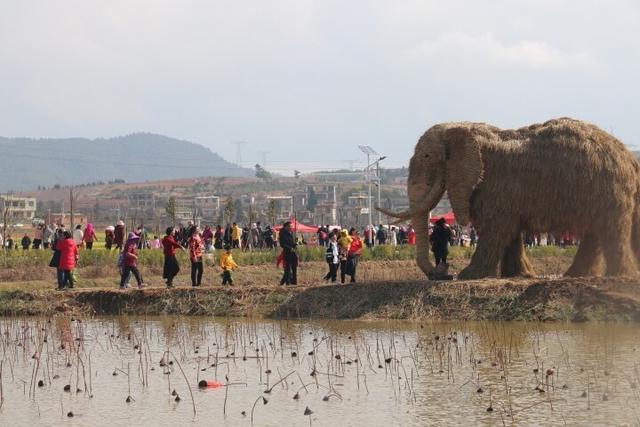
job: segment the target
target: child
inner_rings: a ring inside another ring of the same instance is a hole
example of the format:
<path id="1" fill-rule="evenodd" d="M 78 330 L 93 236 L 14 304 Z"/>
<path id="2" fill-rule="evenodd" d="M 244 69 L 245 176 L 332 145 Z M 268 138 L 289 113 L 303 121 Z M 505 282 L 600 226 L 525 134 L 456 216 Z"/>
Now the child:
<path id="1" fill-rule="evenodd" d="M 231 249 L 229 246 L 225 246 L 225 253 L 221 256 L 220 263 L 221 267 L 223 270 L 222 278 L 223 277 L 222 285 L 233 285 L 233 279 L 232 281 L 231 271 L 238 268 L 238 266 L 234 260 L 232 256 Z"/>

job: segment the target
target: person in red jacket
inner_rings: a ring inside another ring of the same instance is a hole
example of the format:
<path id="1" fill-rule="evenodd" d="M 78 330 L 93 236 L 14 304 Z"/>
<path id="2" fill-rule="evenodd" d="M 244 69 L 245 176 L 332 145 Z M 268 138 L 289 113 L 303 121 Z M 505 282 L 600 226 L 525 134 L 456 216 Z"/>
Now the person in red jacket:
<path id="1" fill-rule="evenodd" d="M 137 267 L 138 255 L 137 248 L 140 237 L 134 233 L 129 233 L 127 241 L 125 244 L 123 254 L 123 262 L 124 266 L 120 283 L 120 289 L 126 289 L 126 285 L 125 285 L 130 274 L 133 274 L 136 279 L 139 290 L 144 287 L 143 279 Z"/>
<path id="2" fill-rule="evenodd" d="M 349 234 L 352 239 L 348 252 L 348 255 L 346 267 L 346 274 L 351 276 L 351 283 L 356 283 L 356 272 L 359 260 L 363 252 L 363 243 L 360 237 L 358 231 L 354 228 L 350 228 Z"/>
<path id="3" fill-rule="evenodd" d="M 191 263 L 191 279 L 193 287 L 201 285 L 204 266 L 203 265 L 203 257 L 204 245 L 203 240 L 200 234 L 200 228 L 195 225 L 193 233 L 189 239 L 189 252 Z"/>
<path id="4" fill-rule="evenodd" d="M 412 225 L 409 225 L 407 234 L 408 244 L 411 245 L 416 245 L 416 233 Z"/>
<path id="5" fill-rule="evenodd" d="M 68 230 L 63 233 L 64 238 L 56 243 L 56 250 L 60 250 L 60 255 L 59 268 L 61 272 L 58 283 L 58 289 L 61 290 L 65 288 L 73 288 L 72 276 L 72 272 L 75 268 L 79 257 L 78 249 L 72 237 L 72 233 Z"/>
<path id="6" fill-rule="evenodd" d="M 173 280 L 180 270 L 180 268 L 176 256 L 177 249 L 185 250 L 176 240 L 174 236 L 175 232 L 174 227 L 168 227 L 166 230 L 166 234 L 162 241 L 164 256 L 164 260 L 163 277 L 166 281 L 167 287 L 173 287 Z"/>

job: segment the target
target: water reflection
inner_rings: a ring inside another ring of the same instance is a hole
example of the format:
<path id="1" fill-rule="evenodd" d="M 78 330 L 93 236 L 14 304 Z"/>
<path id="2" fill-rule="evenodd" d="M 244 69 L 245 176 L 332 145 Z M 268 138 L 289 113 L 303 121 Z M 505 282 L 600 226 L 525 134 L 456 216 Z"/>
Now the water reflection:
<path id="1" fill-rule="evenodd" d="M 86 425 L 103 426 L 130 425 L 278 425 L 466 425 L 639 425 L 639 332 L 635 324 L 601 323 L 510 323 L 488 322 L 438 323 L 337 321 L 297 322 L 164 317 L 142 318 L 120 316 L 91 319 L 0 319 L 2 403 L 0 425 Z M 210 387 L 197 388 L 203 379 Z"/>

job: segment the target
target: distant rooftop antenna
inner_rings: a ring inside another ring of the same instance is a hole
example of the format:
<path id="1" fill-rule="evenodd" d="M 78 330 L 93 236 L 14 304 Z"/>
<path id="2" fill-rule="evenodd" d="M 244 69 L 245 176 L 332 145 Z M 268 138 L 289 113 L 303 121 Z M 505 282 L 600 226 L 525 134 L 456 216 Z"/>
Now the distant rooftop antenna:
<path id="1" fill-rule="evenodd" d="M 233 141 L 234 144 L 236 144 L 236 164 L 238 167 L 242 167 L 242 145 L 246 145 L 248 141 L 239 140 L 237 141 Z"/>
<path id="2" fill-rule="evenodd" d="M 349 170 L 352 171 L 354 170 L 354 165 L 357 160 L 344 160 L 343 163 L 345 163 L 349 165 Z"/>

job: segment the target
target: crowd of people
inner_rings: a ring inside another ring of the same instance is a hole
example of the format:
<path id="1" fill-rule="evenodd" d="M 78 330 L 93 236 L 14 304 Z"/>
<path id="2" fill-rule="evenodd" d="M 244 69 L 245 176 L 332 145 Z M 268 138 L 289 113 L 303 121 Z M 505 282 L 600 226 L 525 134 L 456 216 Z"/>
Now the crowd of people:
<path id="1" fill-rule="evenodd" d="M 264 226 L 259 222 L 242 227 L 235 222 L 214 227 L 207 225 L 202 229 L 191 221 L 186 224 L 167 228 L 162 239 L 156 235 L 150 236 L 142 224 L 127 234 L 124 220 L 119 220 L 115 225 L 106 227 L 104 234 L 104 249 L 119 251 L 120 289 L 129 289 L 131 277 L 135 278 L 138 288 L 143 288 L 145 284 L 138 266 L 139 250 L 162 250 L 164 255 L 163 276 L 167 287 L 173 287 L 175 278 L 181 270 L 176 255 L 177 251 L 183 251 L 188 255 L 191 265 L 191 282 L 194 287 L 201 286 L 204 273 L 203 256 L 217 250 L 222 251 L 217 267 L 220 271 L 223 285 L 233 285 L 232 272 L 239 267 L 232 255 L 233 248 L 245 251 L 282 248 L 277 264 L 284 267 L 280 285 L 297 285 L 298 246 L 307 244 L 301 234 L 296 235 L 289 221 L 281 227 Z M 345 283 L 348 276 L 351 283 L 355 283 L 358 264 L 364 247 L 371 248 L 378 245 L 416 245 L 416 231 L 410 224 L 406 227 L 386 226 L 364 226 L 362 238 L 357 228 L 345 229 L 337 226 L 321 225 L 312 237 L 311 244 L 324 247 L 328 271 L 324 278 L 326 282 L 336 283 L 339 275 L 341 283 Z M 19 244 L 25 252 L 31 249 L 50 249 L 53 253 L 49 266 L 56 268 L 58 289 L 73 288 L 76 279 L 74 274 L 79 258 L 80 250 L 93 250 L 95 242 L 99 241 L 95 227 L 90 223 L 83 228 L 80 224 L 68 231 L 63 225 L 37 225 L 32 237 L 25 233 Z M 450 246 L 461 245 L 476 246 L 478 235 L 474 227 L 463 228 L 455 224 L 451 226 L 441 217 L 429 229 L 431 248 L 437 265 L 446 264 Z M 524 235 L 526 246 L 555 245 L 571 245 L 576 243 L 575 238 L 567 234 L 557 239 L 551 234 Z M 8 234 L 5 240 L 0 240 L 0 247 L 7 249 L 18 249 L 18 244 Z"/>

